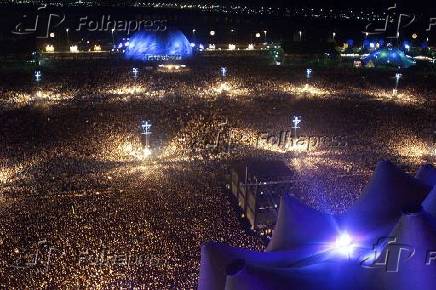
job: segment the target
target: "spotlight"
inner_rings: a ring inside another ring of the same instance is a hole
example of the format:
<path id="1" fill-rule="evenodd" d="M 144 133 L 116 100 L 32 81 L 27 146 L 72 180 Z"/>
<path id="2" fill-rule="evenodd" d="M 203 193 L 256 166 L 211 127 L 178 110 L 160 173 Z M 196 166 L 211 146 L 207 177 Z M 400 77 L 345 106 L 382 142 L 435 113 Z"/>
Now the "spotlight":
<path id="1" fill-rule="evenodd" d="M 36 72 L 35 70 L 34 77 L 35 75 L 35 79 L 37 82 L 41 81 L 42 75 L 41 71 L 37 70 Z"/>
<path id="2" fill-rule="evenodd" d="M 139 71 L 139 69 L 135 67 L 132 69 L 132 70 L 134 78 L 137 78 Z"/>
<path id="3" fill-rule="evenodd" d="M 144 147 L 143 153 L 145 158 L 149 157 L 152 153 L 151 149 L 147 147 L 145 149 Z"/>
<path id="4" fill-rule="evenodd" d="M 78 46 L 76 45 L 72 45 L 74 46 L 70 46 L 70 53 L 78 53 L 79 51 Z"/>
<path id="5" fill-rule="evenodd" d="M 313 71 L 311 68 L 307 68 L 306 71 L 306 78 L 309 79 L 310 79 Z"/>
<path id="6" fill-rule="evenodd" d="M 355 245 L 350 235 L 346 233 L 341 233 L 336 239 L 336 241 L 334 247 L 335 252 L 344 256 L 350 257 L 353 253 L 355 248 Z"/>
<path id="7" fill-rule="evenodd" d="M 225 78 L 227 75 L 227 68 L 225 67 L 221 67 L 220 70 L 220 74 L 222 78 Z"/>

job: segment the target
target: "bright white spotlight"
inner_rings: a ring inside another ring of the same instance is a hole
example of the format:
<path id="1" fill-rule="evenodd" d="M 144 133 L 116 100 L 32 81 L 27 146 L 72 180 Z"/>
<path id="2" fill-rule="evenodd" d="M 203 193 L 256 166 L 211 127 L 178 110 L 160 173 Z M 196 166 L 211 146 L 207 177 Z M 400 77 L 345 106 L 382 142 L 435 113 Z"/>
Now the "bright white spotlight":
<path id="1" fill-rule="evenodd" d="M 50 44 L 46 45 L 45 50 L 45 51 L 49 53 L 53 53 L 54 51 L 55 50 L 53 45 Z"/>
<path id="2" fill-rule="evenodd" d="M 42 75 L 41 71 L 37 70 L 36 72 L 35 70 L 34 77 L 35 75 L 35 79 L 37 82 L 41 81 Z"/>
<path id="3" fill-rule="evenodd" d="M 78 53 L 79 51 L 78 46 L 76 45 L 72 45 L 74 46 L 70 46 L 70 52 L 73 53 Z"/>
<path id="4" fill-rule="evenodd" d="M 221 67 L 220 70 L 220 74 L 222 78 L 225 78 L 227 75 L 227 68 L 225 67 Z"/>
<path id="5" fill-rule="evenodd" d="M 306 78 L 309 79 L 310 79 L 313 71 L 311 68 L 307 68 L 306 71 Z"/>
<path id="6" fill-rule="evenodd" d="M 151 149 L 147 147 L 145 149 L 144 147 L 143 154 L 145 158 L 149 157 L 152 153 Z"/>
<path id="7" fill-rule="evenodd" d="M 355 247 L 353 240 L 350 235 L 346 233 L 341 233 L 336 239 L 335 246 L 334 244 L 334 249 L 337 253 L 347 257 L 349 257 L 353 254 Z"/>

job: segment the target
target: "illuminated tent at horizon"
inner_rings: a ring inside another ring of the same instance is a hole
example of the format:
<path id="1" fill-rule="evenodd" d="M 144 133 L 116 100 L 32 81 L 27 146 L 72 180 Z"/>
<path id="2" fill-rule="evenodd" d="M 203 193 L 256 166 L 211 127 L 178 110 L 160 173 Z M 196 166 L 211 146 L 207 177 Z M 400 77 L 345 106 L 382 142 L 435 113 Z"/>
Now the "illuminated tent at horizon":
<path id="1" fill-rule="evenodd" d="M 404 52 L 399 49 L 395 48 L 383 48 L 373 52 L 366 57 L 362 59 L 363 63 L 367 66 L 370 62 L 376 66 L 392 66 L 404 68 L 408 68 L 416 64 L 416 62 L 405 54 Z"/>
<path id="2" fill-rule="evenodd" d="M 125 45 L 126 47 L 124 55 L 128 59 L 147 61 L 148 60 L 179 60 L 187 58 L 192 55 L 192 47 L 184 34 L 179 31 L 167 31 L 165 32 L 139 32 L 134 34 Z"/>

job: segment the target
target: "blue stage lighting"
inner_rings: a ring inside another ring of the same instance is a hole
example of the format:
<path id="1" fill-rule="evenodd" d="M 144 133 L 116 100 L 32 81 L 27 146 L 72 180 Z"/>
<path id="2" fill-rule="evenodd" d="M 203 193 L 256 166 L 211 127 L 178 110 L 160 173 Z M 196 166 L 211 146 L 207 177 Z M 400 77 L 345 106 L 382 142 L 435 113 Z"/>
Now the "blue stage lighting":
<path id="1" fill-rule="evenodd" d="M 129 45 L 126 50 L 125 53 L 126 58 L 130 59 L 147 61 L 148 60 L 179 60 L 192 56 L 192 49 L 191 45 L 184 34 L 179 31 L 158 33 L 152 32 L 138 32 L 131 37 L 129 41 Z"/>

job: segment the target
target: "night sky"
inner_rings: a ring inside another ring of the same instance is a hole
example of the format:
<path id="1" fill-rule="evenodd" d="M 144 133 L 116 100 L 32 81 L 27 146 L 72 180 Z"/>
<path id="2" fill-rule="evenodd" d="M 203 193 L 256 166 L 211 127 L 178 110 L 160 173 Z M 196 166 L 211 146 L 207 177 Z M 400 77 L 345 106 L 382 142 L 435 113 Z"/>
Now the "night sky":
<path id="1" fill-rule="evenodd" d="M 200 4 L 229 5 L 263 6 L 280 7 L 315 7 L 338 8 L 357 8 L 362 7 L 369 8 L 382 9 L 396 3 L 401 7 L 411 9 L 418 11 L 424 11 L 431 12 L 433 11 L 436 16 L 436 8 L 434 0 L 399 0 L 395 1 L 391 0 L 351 0 L 347 1 L 341 0 L 238 0 L 201 0 L 197 1 L 191 0 L 156 0 L 151 2 L 179 3 Z M 127 4 L 133 4 L 138 1 L 127 1 L 112 0 L 95 0 L 96 6 L 101 5 L 119 5 L 120 3 Z M 47 3 L 54 2 L 58 3 L 63 1 L 36 1 L 39 2 L 45 2 Z M 77 2 L 78 1 L 66 0 L 65 3 Z M 0 2 L 12 2 L 0 0 Z"/>

